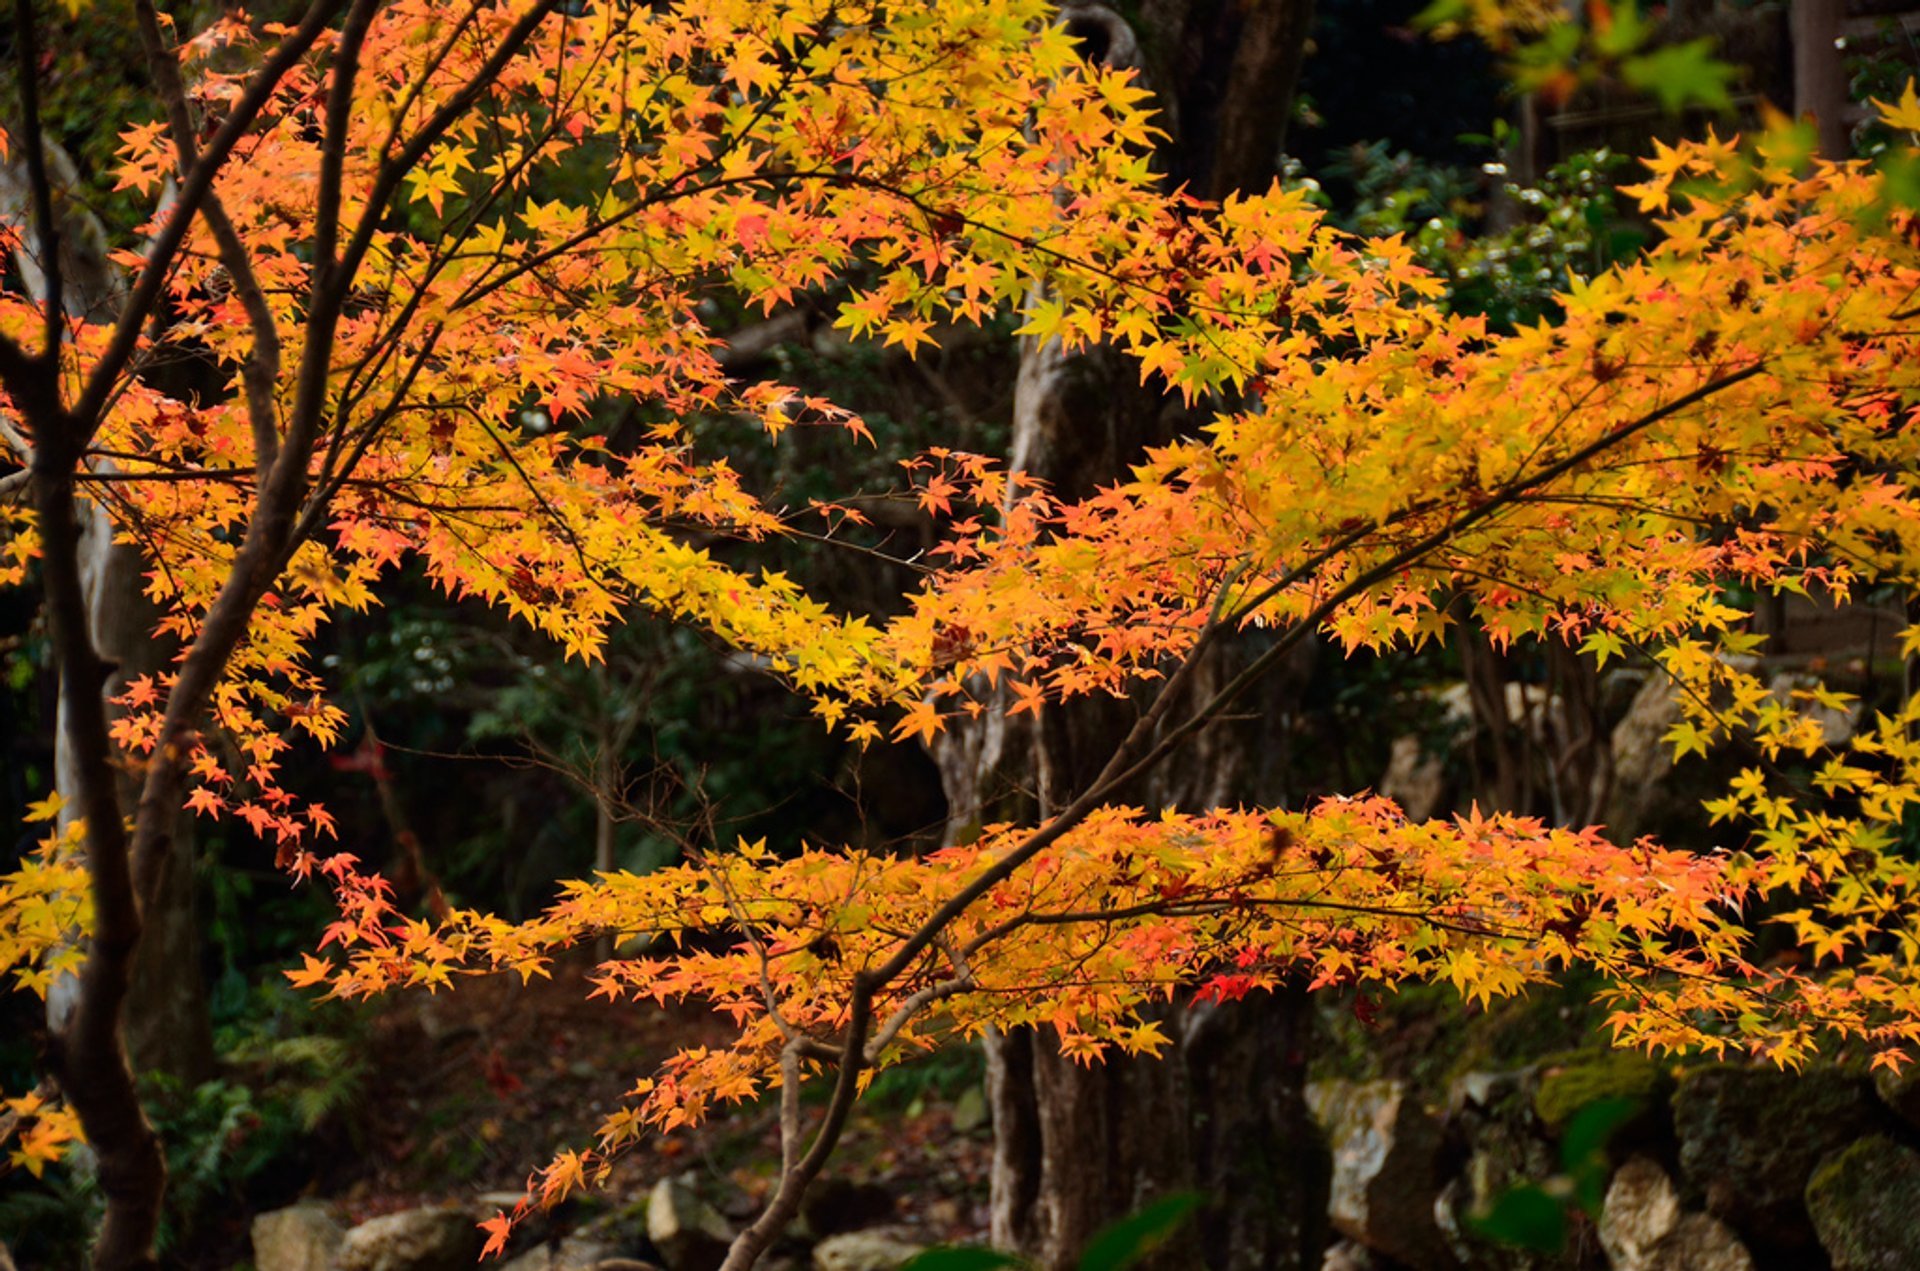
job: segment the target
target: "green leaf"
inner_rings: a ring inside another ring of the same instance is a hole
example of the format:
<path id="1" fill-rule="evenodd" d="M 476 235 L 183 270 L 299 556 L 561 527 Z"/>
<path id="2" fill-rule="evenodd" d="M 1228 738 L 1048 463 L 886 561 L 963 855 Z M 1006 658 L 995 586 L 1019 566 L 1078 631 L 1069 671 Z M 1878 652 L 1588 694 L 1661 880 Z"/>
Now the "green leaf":
<path id="1" fill-rule="evenodd" d="M 1000 1268 L 1024 1268 L 1030 1264 L 1013 1255 L 981 1247 L 937 1247 L 922 1252 L 904 1264 L 902 1271 L 996 1271 Z"/>
<path id="2" fill-rule="evenodd" d="M 1470 7 L 1465 0 L 1434 0 L 1412 19 L 1415 30 L 1428 30 L 1447 23 L 1461 21 L 1469 15 Z"/>
<path id="3" fill-rule="evenodd" d="M 1652 32 L 1652 24 L 1645 20 L 1632 0 L 1623 0 L 1611 8 L 1610 20 L 1594 37 L 1595 48 L 1606 57 L 1617 59 L 1640 48 Z"/>
<path id="4" fill-rule="evenodd" d="M 1469 1217 L 1468 1223 L 1474 1230 L 1502 1244 L 1543 1253 L 1557 1253 L 1565 1247 L 1567 1224 L 1563 1206 L 1559 1201 L 1537 1186 L 1523 1185 L 1509 1189 L 1496 1198 L 1491 1209 L 1485 1215 Z"/>
<path id="5" fill-rule="evenodd" d="M 1909 149 L 1887 151 L 1877 162 L 1882 176 L 1885 202 L 1894 207 L 1909 210 L 1920 209 L 1920 154 Z"/>
<path id="6" fill-rule="evenodd" d="M 1646 54 L 1625 60 L 1621 65 L 1622 75 L 1628 84 L 1639 90 L 1652 93 L 1669 113 L 1676 113 L 1690 106 L 1699 106 L 1718 111 L 1730 111 L 1732 103 L 1727 87 L 1737 69 L 1713 56 L 1714 41 L 1712 37 L 1702 37 L 1684 43 L 1664 46 Z"/>
<path id="7" fill-rule="evenodd" d="M 1078 1271 L 1122 1271 L 1163 1244 L 1205 1199 L 1201 1193 L 1186 1191 L 1171 1194 L 1104 1228 L 1094 1236 L 1083 1251 Z"/>
<path id="8" fill-rule="evenodd" d="M 1610 1137 L 1642 1110 L 1641 1100 L 1626 1096 L 1614 1096 L 1595 1100 L 1584 1105 L 1568 1119 L 1561 1145 L 1561 1157 L 1564 1169 L 1571 1174 L 1602 1155 Z"/>

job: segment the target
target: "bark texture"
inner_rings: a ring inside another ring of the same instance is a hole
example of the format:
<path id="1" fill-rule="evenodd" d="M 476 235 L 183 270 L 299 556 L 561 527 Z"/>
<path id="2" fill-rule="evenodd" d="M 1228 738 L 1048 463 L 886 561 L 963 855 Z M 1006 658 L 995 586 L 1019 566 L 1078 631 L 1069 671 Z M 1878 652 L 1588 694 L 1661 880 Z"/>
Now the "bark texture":
<path id="1" fill-rule="evenodd" d="M 1064 1060 L 1046 1037 L 1025 1032 L 988 1038 L 989 1095 L 996 1135 L 992 1180 L 992 1238 L 1050 1268 L 1072 1266 L 1099 1227 L 1173 1190 L 1196 1187 L 1209 1196 L 1209 1209 L 1184 1236 L 1152 1259 L 1156 1267 L 1317 1268 L 1324 1237 L 1326 1150 L 1301 1098 L 1310 1021 L 1303 994 L 1281 994 L 1224 1008 L 1178 1008 L 1167 1022 L 1177 1044 L 1159 1059 L 1114 1059 L 1091 1069 Z M 1069 5 L 1061 15 L 1089 58 L 1142 67 L 1173 138 L 1158 158 L 1169 183 L 1209 198 L 1268 185 L 1274 175 L 1311 11 L 1305 2 L 1244 4 L 1223 0 L 1149 0 L 1128 20 L 1102 6 Z M 1110 351 L 1065 354 L 1055 342 L 1023 344 L 1014 411 L 1011 462 L 1071 500 L 1120 478 L 1144 451 L 1194 424 L 1173 399 L 1138 386 L 1137 370 Z M 954 835 L 1009 816 L 1045 818 L 1085 789 L 1142 707 L 1139 703 L 1101 699 L 1011 720 L 995 714 L 944 743 L 939 755 Z M 1274 723 L 1291 691 L 1284 672 L 1246 704 L 1247 715 L 1212 726 L 1120 801 L 1197 808 L 1239 801 L 1284 802 L 1285 745 Z M 1201 701 L 1259 650 L 1227 641 L 1196 671 L 1190 700 Z"/>
<path id="2" fill-rule="evenodd" d="M 182 829 L 180 853 L 170 862 L 155 899 L 142 912 L 143 932 L 133 971 L 125 1032 L 135 1072 L 160 1072 L 192 1084 L 213 1074 L 213 1051 L 205 986 L 200 966 L 190 839 Z M 106 509 L 87 501 L 75 508 L 79 573 L 89 635 L 108 672 L 102 695 L 116 697 L 132 678 L 164 670 L 168 651 L 151 637 L 158 615 L 142 593 L 142 557 L 132 544 L 116 541 Z M 77 195 L 80 176 L 63 150 L 47 142 L 48 171 L 57 194 L 63 308 L 94 323 L 111 319 L 126 295 L 125 277 L 109 259 L 106 232 Z M 63 698 L 56 732 L 55 783 L 61 791 L 77 791 L 80 779 L 70 705 Z M 26 224 L 29 193 L 19 164 L 0 166 L 0 217 Z M 54 985 L 48 1000 L 48 1026 L 57 1033 L 71 1018 L 79 981 L 66 977 Z M 17 263 L 30 294 L 44 300 L 44 274 L 36 253 L 24 252 Z M 131 807 L 139 791 L 137 774 L 124 766 L 116 770 L 121 807 Z"/>

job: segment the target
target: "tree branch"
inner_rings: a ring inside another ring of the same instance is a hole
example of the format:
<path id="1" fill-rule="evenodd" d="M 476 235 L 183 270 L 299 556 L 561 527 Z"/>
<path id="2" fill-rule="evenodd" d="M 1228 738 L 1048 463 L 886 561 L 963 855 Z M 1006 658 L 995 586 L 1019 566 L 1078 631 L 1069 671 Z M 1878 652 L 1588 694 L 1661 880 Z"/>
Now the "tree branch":
<path id="1" fill-rule="evenodd" d="M 224 267 L 247 316 L 253 338 L 251 354 L 242 370 L 242 379 L 256 453 L 257 482 L 263 483 L 279 452 L 275 405 L 282 349 L 276 322 L 261 287 L 249 253 L 217 194 L 209 187 L 199 211 L 213 235 Z M 181 172 L 191 171 L 199 158 L 189 100 L 174 52 L 166 47 L 152 0 L 135 0 L 135 15 L 148 64 L 167 116 Z"/>
<path id="2" fill-rule="evenodd" d="M 297 28 L 286 36 L 253 76 L 194 165 L 183 177 L 174 207 L 149 246 L 147 258 L 121 310 L 112 336 L 85 384 L 72 413 L 90 439 L 160 297 L 188 229 L 233 150 L 271 98 L 284 74 L 317 42 L 341 0 L 315 0 Z"/>

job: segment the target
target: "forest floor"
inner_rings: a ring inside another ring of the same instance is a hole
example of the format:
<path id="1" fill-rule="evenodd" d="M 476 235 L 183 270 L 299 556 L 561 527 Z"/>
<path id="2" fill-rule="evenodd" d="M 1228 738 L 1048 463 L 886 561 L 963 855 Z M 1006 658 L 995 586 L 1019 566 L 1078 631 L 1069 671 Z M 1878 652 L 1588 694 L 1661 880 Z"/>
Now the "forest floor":
<path id="1" fill-rule="evenodd" d="M 677 1049 L 726 1044 L 730 1033 L 726 1019 L 702 1008 L 588 1001 L 587 968 L 562 965 L 550 980 L 497 976 L 465 982 L 453 991 L 395 997 L 372 1021 L 368 1038 L 369 1077 L 348 1134 L 358 1151 L 322 1176 L 322 1186 L 354 1219 L 476 1194 L 517 1192 L 558 1151 L 592 1146 L 596 1127 L 634 1085 Z M 983 1231 L 991 1146 L 981 1086 L 983 1060 L 977 1047 L 962 1047 L 882 1075 L 862 1101 L 828 1173 L 856 1183 L 876 1184 L 893 1197 L 897 1216 L 944 1242 Z M 771 1101 L 720 1106 L 700 1128 L 648 1139 L 619 1158 L 603 1201 L 587 1200 L 586 1210 L 633 1205 L 662 1177 L 690 1173 L 732 1219 L 748 1218 L 767 1197 L 779 1157 L 776 1115 Z"/>

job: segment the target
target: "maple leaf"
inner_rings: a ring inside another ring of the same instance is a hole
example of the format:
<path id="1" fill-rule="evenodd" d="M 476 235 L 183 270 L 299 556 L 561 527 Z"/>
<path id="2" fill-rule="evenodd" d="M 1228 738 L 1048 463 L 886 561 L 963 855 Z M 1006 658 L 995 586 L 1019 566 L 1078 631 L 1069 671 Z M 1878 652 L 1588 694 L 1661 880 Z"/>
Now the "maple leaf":
<path id="1" fill-rule="evenodd" d="M 225 801 L 205 786 L 197 786 L 189 793 L 185 806 L 189 810 L 198 815 L 217 816 L 225 809 Z"/>
<path id="2" fill-rule="evenodd" d="M 892 735 L 896 741 L 915 738 L 924 743 L 929 742 L 944 728 L 943 718 L 932 699 L 928 699 L 912 704 L 895 727 Z"/>
<path id="3" fill-rule="evenodd" d="M 513 1229 L 513 1220 L 503 1212 L 497 1212 L 493 1217 L 481 1221 L 477 1225 L 487 1236 L 479 1255 L 481 1260 L 501 1254 L 505 1251 Z"/>

